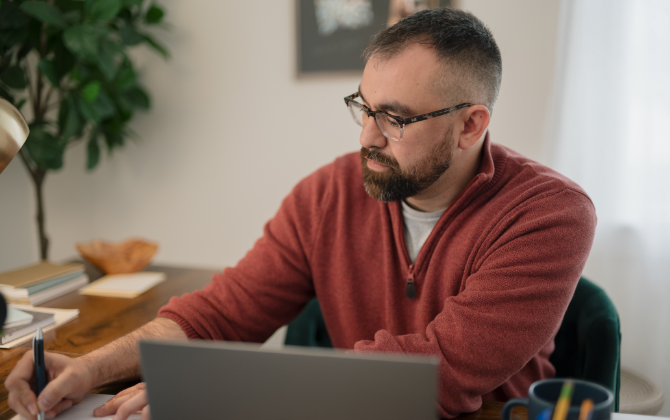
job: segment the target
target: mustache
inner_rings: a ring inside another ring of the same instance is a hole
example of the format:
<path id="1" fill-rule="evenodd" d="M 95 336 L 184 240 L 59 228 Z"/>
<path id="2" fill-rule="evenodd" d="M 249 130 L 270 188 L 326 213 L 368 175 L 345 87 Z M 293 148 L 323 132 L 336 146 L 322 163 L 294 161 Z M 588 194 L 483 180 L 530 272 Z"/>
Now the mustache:
<path id="1" fill-rule="evenodd" d="M 393 169 L 400 170 L 398 162 L 394 159 L 383 154 L 375 149 L 369 149 L 362 147 L 360 154 L 362 158 L 375 161 Z"/>

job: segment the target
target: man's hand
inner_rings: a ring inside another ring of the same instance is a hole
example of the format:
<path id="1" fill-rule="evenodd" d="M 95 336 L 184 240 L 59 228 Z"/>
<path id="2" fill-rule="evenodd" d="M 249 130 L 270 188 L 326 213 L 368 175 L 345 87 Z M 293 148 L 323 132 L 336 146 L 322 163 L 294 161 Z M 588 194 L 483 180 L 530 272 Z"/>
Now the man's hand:
<path id="1" fill-rule="evenodd" d="M 32 352 L 28 351 L 7 378 L 5 385 L 9 392 L 8 400 L 9 406 L 22 416 L 29 419 L 35 419 L 39 410 L 44 410 L 47 418 L 51 418 L 72 405 L 80 402 L 89 390 L 109 383 L 140 378 L 138 342 L 143 339 L 161 339 L 186 340 L 186 335 L 177 323 L 167 318 L 157 318 L 142 327 L 90 353 L 75 359 L 52 353 L 45 353 L 46 368 L 49 382 L 37 400 L 29 384 L 34 371 Z M 140 408 L 146 406 L 146 396 L 144 400 Z M 149 415 L 147 410 L 143 417 Z M 134 403 L 140 402 L 139 397 Z"/>
<path id="2" fill-rule="evenodd" d="M 132 414 L 141 410 L 142 415 L 141 420 L 150 420 L 149 407 L 147 403 L 146 386 L 143 382 L 124 390 L 119 393 L 102 406 L 94 409 L 94 416 L 99 417 L 109 416 L 116 413 L 114 420 L 126 420 Z"/>
<path id="3" fill-rule="evenodd" d="M 70 358 L 59 354 L 45 353 L 45 365 L 48 376 L 48 384 L 37 399 L 30 385 L 34 369 L 32 351 L 27 351 L 7 378 L 5 384 L 8 391 L 8 405 L 19 414 L 28 419 L 35 419 L 39 411 L 44 411 L 47 418 L 52 418 L 69 407 L 81 401 L 86 393 L 92 388 L 92 373 L 86 364 L 78 359 Z"/>

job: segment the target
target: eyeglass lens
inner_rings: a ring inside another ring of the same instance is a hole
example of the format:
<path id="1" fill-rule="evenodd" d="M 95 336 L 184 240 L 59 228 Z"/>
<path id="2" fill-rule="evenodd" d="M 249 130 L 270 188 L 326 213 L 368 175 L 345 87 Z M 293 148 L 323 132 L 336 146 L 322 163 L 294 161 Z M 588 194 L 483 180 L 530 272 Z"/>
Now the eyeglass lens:
<path id="1" fill-rule="evenodd" d="M 403 132 L 403 128 L 395 119 L 391 118 L 387 115 L 378 112 L 375 116 L 376 123 L 386 138 L 397 141 L 401 140 Z M 369 116 L 361 104 L 351 100 L 348 104 L 352 116 L 355 122 L 362 127 L 364 126 Z"/>

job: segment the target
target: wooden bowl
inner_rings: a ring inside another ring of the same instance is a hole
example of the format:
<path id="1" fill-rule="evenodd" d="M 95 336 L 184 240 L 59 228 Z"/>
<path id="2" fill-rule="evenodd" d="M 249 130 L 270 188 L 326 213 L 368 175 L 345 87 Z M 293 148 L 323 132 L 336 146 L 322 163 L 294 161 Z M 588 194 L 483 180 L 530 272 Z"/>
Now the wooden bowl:
<path id="1" fill-rule="evenodd" d="M 88 261 L 99 268 L 107 274 L 133 273 L 141 270 L 148 265 L 158 248 L 157 244 L 136 239 L 132 239 L 118 244 L 97 240 L 87 243 L 77 244 L 76 247 L 79 253 Z"/>

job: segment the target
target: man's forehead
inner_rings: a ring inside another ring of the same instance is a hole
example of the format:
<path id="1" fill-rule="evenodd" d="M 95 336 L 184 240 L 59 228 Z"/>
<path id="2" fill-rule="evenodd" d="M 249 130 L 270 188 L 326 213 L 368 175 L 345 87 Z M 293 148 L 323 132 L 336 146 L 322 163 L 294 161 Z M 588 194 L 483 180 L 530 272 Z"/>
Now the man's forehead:
<path id="1" fill-rule="evenodd" d="M 397 55 L 388 59 L 372 56 L 366 65 L 359 89 L 362 98 L 371 106 L 382 110 L 386 109 L 408 115 L 421 111 L 428 107 L 440 106 L 442 102 L 441 92 L 436 90 L 437 80 L 440 75 L 440 67 L 432 50 L 422 46 L 413 48 L 409 47 Z"/>

